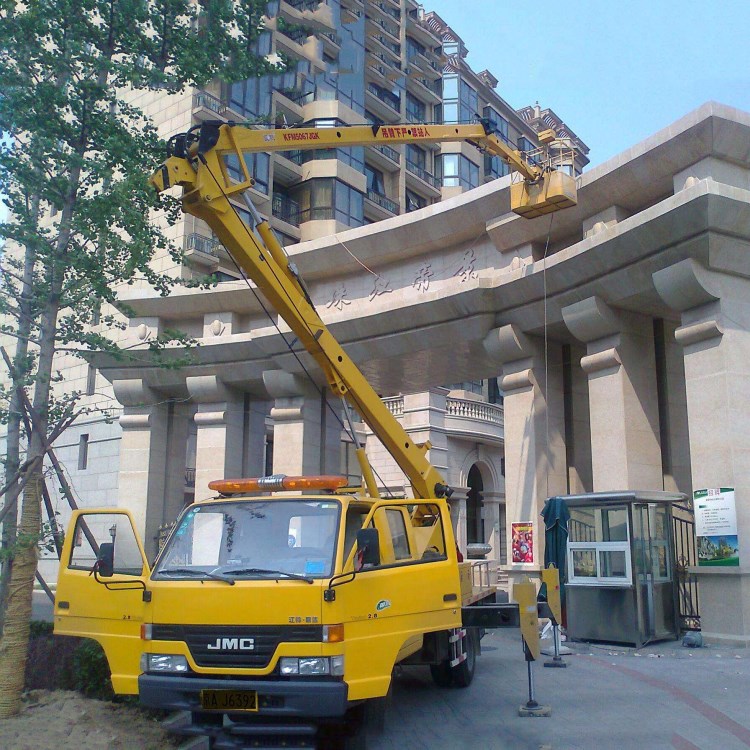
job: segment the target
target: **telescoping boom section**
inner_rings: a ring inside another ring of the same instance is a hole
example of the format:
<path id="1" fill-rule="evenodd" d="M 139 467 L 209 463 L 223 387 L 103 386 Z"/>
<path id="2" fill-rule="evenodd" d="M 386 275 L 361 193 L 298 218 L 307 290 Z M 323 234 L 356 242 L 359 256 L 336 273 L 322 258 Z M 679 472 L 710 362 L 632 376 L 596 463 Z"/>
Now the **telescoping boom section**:
<path id="1" fill-rule="evenodd" d="M 324 324 L 309 297 L 304 286 L 266 220 L 259 215 L 244 192 L 255 183 L 244 158 L 248 153 L 301 149 L 326 149 L 342 147 L 466 141 L 506 160 L 523 178 L 516 196 L 526 196 L 530 215 L 552 211 L 575 204 L 575 183 L 567 174 L 525 159 L 521 153 L 510 148 L 482 124 L 461 125 L 354 126 L 337 128 L 262 129 L 207 121 L 170 140 L 170 156 L 150 178 L 158 192 L 180 185 L 184 211 L 205 221 L 245 273 L 257 286 L 321 367 L 333 392 L 347 398 L 370 426 L 408 478 L 416 498 L 443 497 L 448 491 L 444 478 L 426 457 L 430 444 L 415 444 Z M 232 198 L 243 199 L 257 220 L 254 232 L 233 207 Z M 230 165 L 241 170 L 243 178 L 240 182 L 230 176 Z"/>

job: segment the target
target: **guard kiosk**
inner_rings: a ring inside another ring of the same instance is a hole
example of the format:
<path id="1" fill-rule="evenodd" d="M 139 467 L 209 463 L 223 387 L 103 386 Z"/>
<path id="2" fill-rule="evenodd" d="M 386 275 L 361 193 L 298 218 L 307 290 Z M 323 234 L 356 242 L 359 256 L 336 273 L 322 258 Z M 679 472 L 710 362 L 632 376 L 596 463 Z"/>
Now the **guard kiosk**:
<path id="1" fill-rule="evenodd" d="M 674 545 L 672 515 L 672 503 L 685 502 L 685 494 L 652 491 L 622 491 L 563 496 L 570 513 L 566 559 L 567 634 L 570 639 L 629 644 L 639 648 L 648 642 L 679 637 L 677 586 L 674 569 Z"/>

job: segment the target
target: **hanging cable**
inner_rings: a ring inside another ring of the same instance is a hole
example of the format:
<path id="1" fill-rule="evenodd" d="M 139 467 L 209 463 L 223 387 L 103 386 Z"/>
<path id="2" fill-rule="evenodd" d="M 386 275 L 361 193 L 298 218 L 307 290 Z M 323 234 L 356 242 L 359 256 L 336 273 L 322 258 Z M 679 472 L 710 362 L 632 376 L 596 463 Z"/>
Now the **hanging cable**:
<path id="1" fill-rule="evenodd" d="M 252 286 L 244 271 L 229 252 L 230 257 L 235 268 L 250 290 L 261 308 L 268 318 L 289 351 L 295 359 L 312 385 L 323 400 L 332 415 L 343 431 L 349 435 L 354 443 L 358 445 L 358 439 L 351 420 L 348 427 L 330 403 L 324 396 L 324 390 L 319 386 L 293 346 L 293 342 L 289 341 L 256 290 Z M 245 223 L 234 205 L 229 199 L 219 181 L 208 165 L 204 157 L 199 155 L 201 161 L 217 187 L 235 215 L 241 222 L 249 237 L 253 238 L 253 230 Z M 264 220 L 250 200 L 245 200 L 246 204 L 252 207 L 251 213 L 256 224 Z M 362 414 L 362 406 L 356 395 L 352 391 L 348 391 L 347 396 L 355 405 Z M 393 493 L 388 489 L 380 476 L 373 470 L 378 480 L 391 497 Z M 269 269 L 276 280 L 280 282 L 278 275 L 274 272 L 273 266 L 269 264 Z M 332 371 L 338 374 L 335 364 L 328 360 Z M 315 310 L 314 305 L 308 296 L 309 305 Z M 307 330 L 313 336 L 313 332 L 308 325 Z M 293 300 L 287 295 L 287 298 L 292 304 Z M 284 285 L 279 283 L 279 287 L 283 289 Z"/>

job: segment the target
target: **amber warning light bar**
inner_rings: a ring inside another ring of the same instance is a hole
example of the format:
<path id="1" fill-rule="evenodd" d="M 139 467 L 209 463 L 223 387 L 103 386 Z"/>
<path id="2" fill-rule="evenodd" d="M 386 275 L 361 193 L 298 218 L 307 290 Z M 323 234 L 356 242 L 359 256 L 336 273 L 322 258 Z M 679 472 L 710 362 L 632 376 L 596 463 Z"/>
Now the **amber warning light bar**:
<path id="1" fill-rule="evenodd" d="M 322 475 L 300 476 L 273 475 L 264 477 L 252 478 L 217 480 L 209 482 L 208 488 L 225 495 L 243 493 L 276 491 L 323 490 L 335 490 L 345 487 L 348 483 L 346 477 L 335 475 Z"/>

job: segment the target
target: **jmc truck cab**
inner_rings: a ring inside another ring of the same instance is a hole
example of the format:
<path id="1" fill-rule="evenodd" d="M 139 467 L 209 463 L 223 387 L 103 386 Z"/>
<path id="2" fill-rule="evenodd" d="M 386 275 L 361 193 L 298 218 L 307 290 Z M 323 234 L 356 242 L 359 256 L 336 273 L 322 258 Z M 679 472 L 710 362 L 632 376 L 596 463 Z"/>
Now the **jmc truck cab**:
<path id="1" fill-rule="evenodd" d="M 55 633 L 94 638 L 105 648 L 116 693 L 139 694 L 142 705 L 191 712 L 191 723 L 183 731 L 223 737 L 221 747 L 241 746 L 242 738 L 284 732 L 310 743 L 326 733 L 345 742 L 363 720 L 364 701 L 388 695 L 393 667 L 399 663 L 431 664 L 436 682 L 469 685 L 479 642 L 478 628 L 463 629 L 462 607 L 494 596 L 494 588 L 472 587 L 470 563 L 459 563 L 446 500 L 376 500 L 341 492 L 343 477 L 278 478 L 302 493 L 247 494 L 247 488 L 258 490 L 258 480 L 212 482 L 220 497 L 186 507 L 152 567 L 148 563 L 128 512 L 107 510 L 77 511 L 65 542 L 55 608 Z"/>

